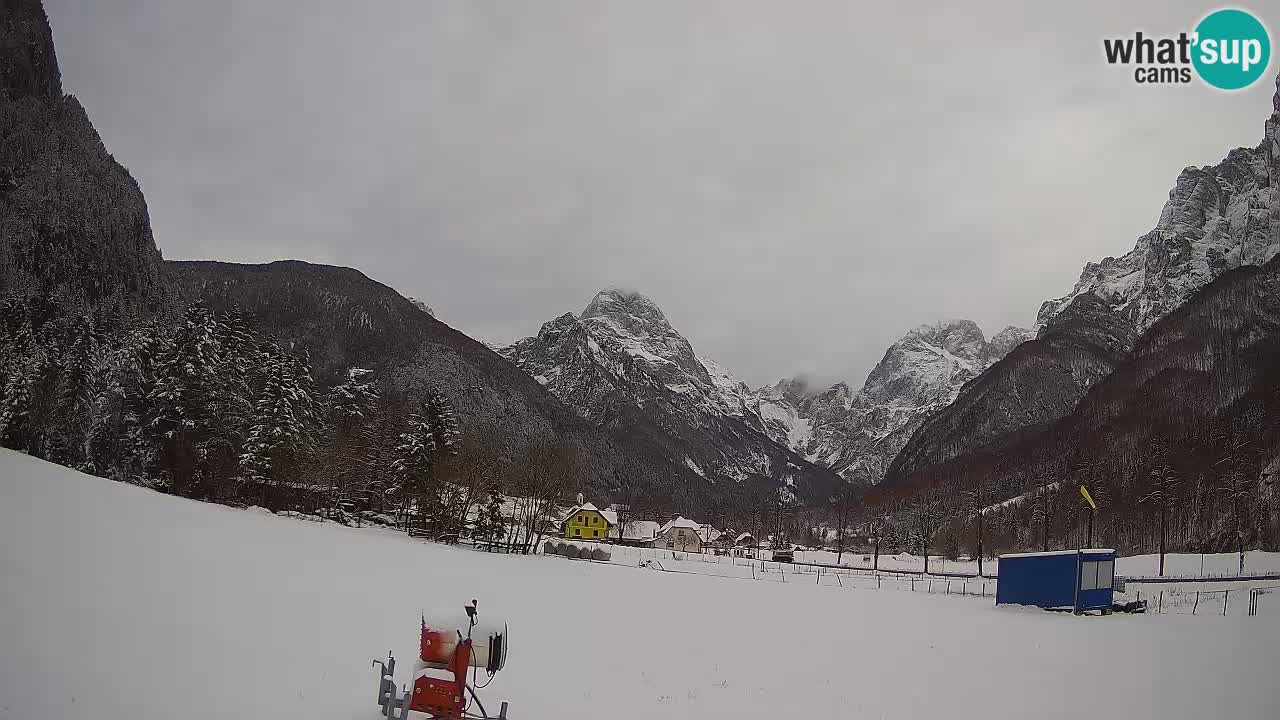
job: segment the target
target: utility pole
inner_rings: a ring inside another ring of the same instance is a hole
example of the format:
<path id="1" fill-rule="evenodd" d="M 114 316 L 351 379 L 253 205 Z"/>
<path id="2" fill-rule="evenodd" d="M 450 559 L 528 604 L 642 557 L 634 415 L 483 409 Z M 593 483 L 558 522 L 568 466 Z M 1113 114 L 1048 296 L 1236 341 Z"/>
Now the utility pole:
<path id="1" fill-rule="evenodd" d="M 882 530 L 882 523 L 877 523 L 874 535 L 874 550 L 873 571 L 878 572 L 878 563 Z"/>
<path id="2" fill-rule="evenodd" d="M 1046 485 L 1041 489 L 1042 503 L 1042 552 L 1048 552 L 1049 532 L 1048 490 Z"/>
<path id="3" fill-rule="evenodd" d="M 1096 503 L 1085 485 L 1081 484 L 1079 488 L 1080 493 L 1089 507 L 1088 523 L 1087 540 L 1086 545 L 1091 548 L 1093 544 L 1093 528 L 1094 514 L 1097 508 Z"/>
<path id="4" fill-rule="evenodd" d="M 983 510 L 980 506 L 978 509 L 977 528 L 977 540 L 976 547 L 978 575 L 982 577 L 983 571 L 983 557 L 984 553 L 983 544 Z"/>

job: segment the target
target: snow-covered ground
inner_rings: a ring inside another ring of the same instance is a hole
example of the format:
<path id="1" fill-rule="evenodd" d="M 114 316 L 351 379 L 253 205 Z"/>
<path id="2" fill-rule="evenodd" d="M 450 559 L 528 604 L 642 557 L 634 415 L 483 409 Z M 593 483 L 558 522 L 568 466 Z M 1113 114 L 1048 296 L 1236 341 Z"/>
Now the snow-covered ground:
<path id="1" fill-rule="evenodd" d="M 508 699 L 514 719 L 607 716 L 617 720 L 668 718 L 1080 718 L 1274 718 L 1274 661 L 1280 645 L 1280 607 L 1262 607 L 1260 617 L 1114 616 L 1102 618 L 993 607 L 990 599 L 778 582 L 755 582 L 543 557 L 507 556 L 417 542 L 381 529 L 352 529 L 191 502 L 87 476 L 0 449 L 0 719 L 286 718 L 376 720 L 375 675 L 369 662 L 392 648 L 401 659 L 413 657 L 419 611 L 479 598 L 481 615 L 509 622 L 512 642 L 508 665 L 483 694 L 492 701 Z"/>

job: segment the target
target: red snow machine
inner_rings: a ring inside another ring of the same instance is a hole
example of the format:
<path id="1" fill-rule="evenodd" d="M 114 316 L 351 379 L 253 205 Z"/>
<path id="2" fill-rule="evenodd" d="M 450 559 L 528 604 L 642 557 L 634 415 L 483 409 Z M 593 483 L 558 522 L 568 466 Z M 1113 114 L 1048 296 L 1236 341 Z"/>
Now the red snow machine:
<path id="1" fill-rule="evenodd" d="M 464 605 L 465 617 L 453 612 L 433 613 L 430 621 L 422 615 L 419 658 L 415 666 L 411 687 L 398 692 L 394 677 L 396 662 L 390 652 L 386 661 L 374 660 L 373 666 L 382 666 L 379 681 L 378 702 L 384 716 L 390 720 L 409 720 L 413 718 L 438 718 L 444 720 L 494 720 L 507 718 L 507 702 L 502 702 L 497 715 L 488 715 L 476 692 L 477 688 L 483 689 L 505 664 L 508 634 L 506 626 L 480 625 L 477 619 L 477 601 L 473 599 L 470 605 Z M 476 680 L 479 670 L 485 670 L 486 682 L 477 686 Z M 468 670 L 472 676 L 468 683 Z"/>

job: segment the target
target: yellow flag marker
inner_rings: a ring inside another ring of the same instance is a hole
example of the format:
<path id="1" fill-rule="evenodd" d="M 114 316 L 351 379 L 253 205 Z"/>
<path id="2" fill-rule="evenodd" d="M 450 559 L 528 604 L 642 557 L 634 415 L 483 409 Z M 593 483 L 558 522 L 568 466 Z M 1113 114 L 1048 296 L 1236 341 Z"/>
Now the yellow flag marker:
<path id="1" fill-rule="evenodd" d="M 1097 506 L 1087 489 L 1082 483 L 1079 487 L 1081 494 L 1086 501 L 1093 510 L 1097 511 Z"/>

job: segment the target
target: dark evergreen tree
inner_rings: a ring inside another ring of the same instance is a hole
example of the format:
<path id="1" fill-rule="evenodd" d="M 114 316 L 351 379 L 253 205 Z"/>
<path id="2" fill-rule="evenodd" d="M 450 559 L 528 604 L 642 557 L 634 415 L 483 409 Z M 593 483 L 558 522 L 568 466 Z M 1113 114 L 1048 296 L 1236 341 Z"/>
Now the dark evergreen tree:
<path id="1" fill-rule="evenodd" d="M 221 489 L 210 471 L 210 452 L 219 431 L 217 407 L 227 401 L 221 394 L 224 384 L 219 365 L 218 331 L 216 318 L 202 306 L 194 305 L 188 308 L 169 345 L 158 361 L 156 380 L 147 397 L 148 415 L 144 423 L 150 438 L 157 446 L 157 474 L 173 492 L 193 497 L 216 498 Z"/>
<path id="2" fill-rule="evenodd" d="M 308 446 L 313 415 L 312 381 L 307 363 L 302 359 L 278 349 L 271 349 L 264 352 L 263 381 L 258 393 L 240 459 L 242 482 L 250 486 L 246 490 L 250 496 L 257 493 L 260 503 L 270 507 L 273 503 L 267 501 L 269 485 L 283 482 L 298 466 Z M 234 365 L 237 361 L 231 353 L 227 365 Z"/>

